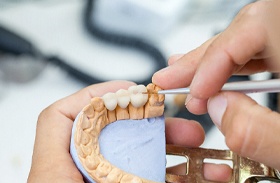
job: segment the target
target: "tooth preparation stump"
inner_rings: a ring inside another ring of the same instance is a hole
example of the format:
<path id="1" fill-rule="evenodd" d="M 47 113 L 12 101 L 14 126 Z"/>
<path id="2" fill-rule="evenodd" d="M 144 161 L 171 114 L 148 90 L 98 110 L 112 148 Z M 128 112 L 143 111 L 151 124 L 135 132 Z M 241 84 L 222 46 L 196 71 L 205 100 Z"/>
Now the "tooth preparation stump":
<path id="1" fill-rule="evenodd" d="M 114 93 L 108 93 L 101 97 L 96 97 L 92 98 L 91 103 L 84 108 L 77 117 L 74 123 L 72 131 L 70 152 L 76 165 L 83 175 L 87 182 L 126 183 L 136 182 L 142 183 L 165 182 L 165 144 L 164 121 L 163 113 L 164 111 L 164 95 L 144 94 L 141 92 L 154 92 L 160 90 L 160 88 L 150 83 L 147 87 L 140 85 L 131 87 L 127 90 L 122 89 Z"/>

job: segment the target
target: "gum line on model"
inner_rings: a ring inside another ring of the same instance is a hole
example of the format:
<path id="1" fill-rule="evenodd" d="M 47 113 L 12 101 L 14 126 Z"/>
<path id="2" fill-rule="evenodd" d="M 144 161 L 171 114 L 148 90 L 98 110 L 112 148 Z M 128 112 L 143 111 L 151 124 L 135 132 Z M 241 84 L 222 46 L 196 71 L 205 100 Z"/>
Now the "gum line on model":
<path id="1" fill-rule="evenodd" d="M 156 92 L 161 89 L 153 84 L 147 86 L 141 85 L 132 86 L 127 90 L 121 89 L 114 93 L 108 93 L 100 97 L 96 97 L 92 98 L 90 104 L 84 107 L 76 119 L 73 126 L 71 141 L 71 154 L 75 163 L 85 178 L 87 182 L 116 182 L 126 183 L 137 182 L 141 183 L 164 182 L 165 178 L 165 155 L 164 120 L 163 116 L 164 108 L 164 95 L 155 95 L 143 94 L 143 92 Z M 100 134 L 111 126 L 122 122 L 121 127 L 112 127 L 119 130 L 127 128 L 127 136 L 131 127 L 133 131 L 128 140 L 132 140 L 132 144 L 127 144 L 124 139 L 121 143 L 126 144 L 118 151 L 128 151 L 129 154 L 136 154 L 127 158 L 129 162 L 119 162 L 120 157 L 110 157 L 118 163 L 118 165 L 114 165 L 106 158 L 104 154 L 112 154 L 109 156 L 114 156 L 114 149 L 121 145 L 113 145 L 115 137 L 107 140 L 108 147 L 101 148 L 102 144 L 99 144 L 99 140 L 102 139 Z M 139 172 L 140 176 L 126 171 L 120 168 L 123 164 L 128 163 L 127 167 L 133 170 L 130 166 L 136 166 L 132 162 L 140 159 L 138 168 L 136 169 L 145 168 Z M 160 178 L 153 180 L 145 178 L 141 175 L 152 174 L 150 177 L 157 177 L 160 172 Z M 144 144 L 138 144 L 137 136 L 141 136 L 141 139 L 146 139 Z M 148 172 L 143 172 L 147 166 L 158 166 Z M 141 155 L 148 151 L 150 153 L 141 159 Z M 154 133 L 159 134 L 152 138 L 148 137 Z M 148 159 L 147 163 L 141 161 L 146 159 Z M 156 132 L 157 129 L 161 129 L 161 131 Z M 139 131 L 134 129 L 139 127 Z M 153 129 L 153 133 L 148 131 Z M 105 149 L 103 153 L 101 149 Z M 136 147 L 130 147 L 134 145 Z"/>

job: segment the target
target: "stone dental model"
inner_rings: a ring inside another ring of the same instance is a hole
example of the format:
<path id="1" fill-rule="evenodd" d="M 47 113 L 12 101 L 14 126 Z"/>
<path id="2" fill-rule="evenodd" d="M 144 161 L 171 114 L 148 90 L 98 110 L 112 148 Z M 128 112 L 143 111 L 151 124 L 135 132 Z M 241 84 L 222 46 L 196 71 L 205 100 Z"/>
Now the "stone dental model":
<path id="1" fill-rule="evenodd" d="M 146 94 L 142 92 L 152 93 L 161 89 L 153 84 L 150 84 L 146 87 L 142 85 L 133 86 L 126 90 L 121 89 L 115 93 L 108 93 L 101 97 L 94 97 L 89 105 L 85 106 L 76 119 L 73 126 L 70 151 L 76 165 L 83 175 L 87 182 L 126 183 L 142 183 L 165 182 L 165 133 L 163 111 L 164 113 L 164 95 Z"/>

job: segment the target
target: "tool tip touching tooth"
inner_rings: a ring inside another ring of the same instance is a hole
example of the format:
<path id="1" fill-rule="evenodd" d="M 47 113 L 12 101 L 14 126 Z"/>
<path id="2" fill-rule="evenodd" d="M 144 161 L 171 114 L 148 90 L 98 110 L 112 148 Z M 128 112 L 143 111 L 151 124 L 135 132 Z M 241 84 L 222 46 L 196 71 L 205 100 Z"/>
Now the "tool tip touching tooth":
<path id="1" fill-rule="evenodd" d="M 156 92 L 142 92 L 142 94 L 159 94 Z"/>

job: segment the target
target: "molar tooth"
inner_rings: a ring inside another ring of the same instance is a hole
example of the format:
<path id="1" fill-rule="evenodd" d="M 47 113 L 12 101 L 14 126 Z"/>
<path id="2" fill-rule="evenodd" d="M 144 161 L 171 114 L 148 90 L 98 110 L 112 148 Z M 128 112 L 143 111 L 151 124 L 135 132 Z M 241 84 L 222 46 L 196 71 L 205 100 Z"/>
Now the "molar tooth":
<path id="1" fill-rule="evenodd" d="M 117 105 L 117 97 L 115 93 L 112 93 L 110 92 L 104 95 L 103 96 L 102 98 L 107 109 L 111 111 L 115 109 Z"/>
<path id="2" fill-rule="evenodd" d="M 146 87 L 143 85 L 138 85 L 139 94 L 140 92 L 143 96 L 143 100 L 144 104 L 143 105 L 147 102 L 148 98 L 148 94 L 143 94 L 143 92 L 147 92 L 148 91 Z"/>
<path id="3" fill-rule="evenodd" d="M 144 118 L 150 118 L 159 116 L 163 114 L 164 112 L 164 95 L 150 95 L 148 101 L 145 105 Z M 147 84 L 147 90 L 152 93 L 160 90 L 162 89 L 153 84 L 149 84 L 148 86 Z"/>
<path id="4" fill-rule="evenodd" d="M 139 94 L 132 94 L 131 97 L 131 102 L 133 106 L 137 108 L 142 106 L 146 103 L 143 102 L 143 98 L 142 94 L 138 93 Z"/>
<path id="5" fill-rule="evenodd" d="M 130 93 L 130 97 L 132 105 L 137 108 L 140 107 L 141 107 L 147 102 L 148 98 L 148 94 L 143 94 L 143 92 L 147 92 L 147 90 L 145 86 L 143 85 L 140 85 L 136 86 L 131 86 L 128 90 Z"/>
<path id="6" fill-rule="evenodd" d="M 130 101 L 130 95 L 129 91 L 122 89 L 121 89 L 116 92 L 117 100 L 118 105 L 122 108 L 126 108 L 128 105 Z"/>
<path id="7" fill-rule="evenodd" d="M 135 94 L 140 93 L 147 92 L 147 88 L 143 85 L 133 85 L 135 86 L 130 86 L 128 89 L 128 90 L 131 94 Z"/>
<path id="8" fill-rule="evenodd" d="M 147 92 L 147 88 L 143 85 L 138 85 L 137 88 L 138 88 L 138 92 L 144 93 L 142 92 Z M 146 95 L 147 95 L 147 94 L 146 93 Z"/>

